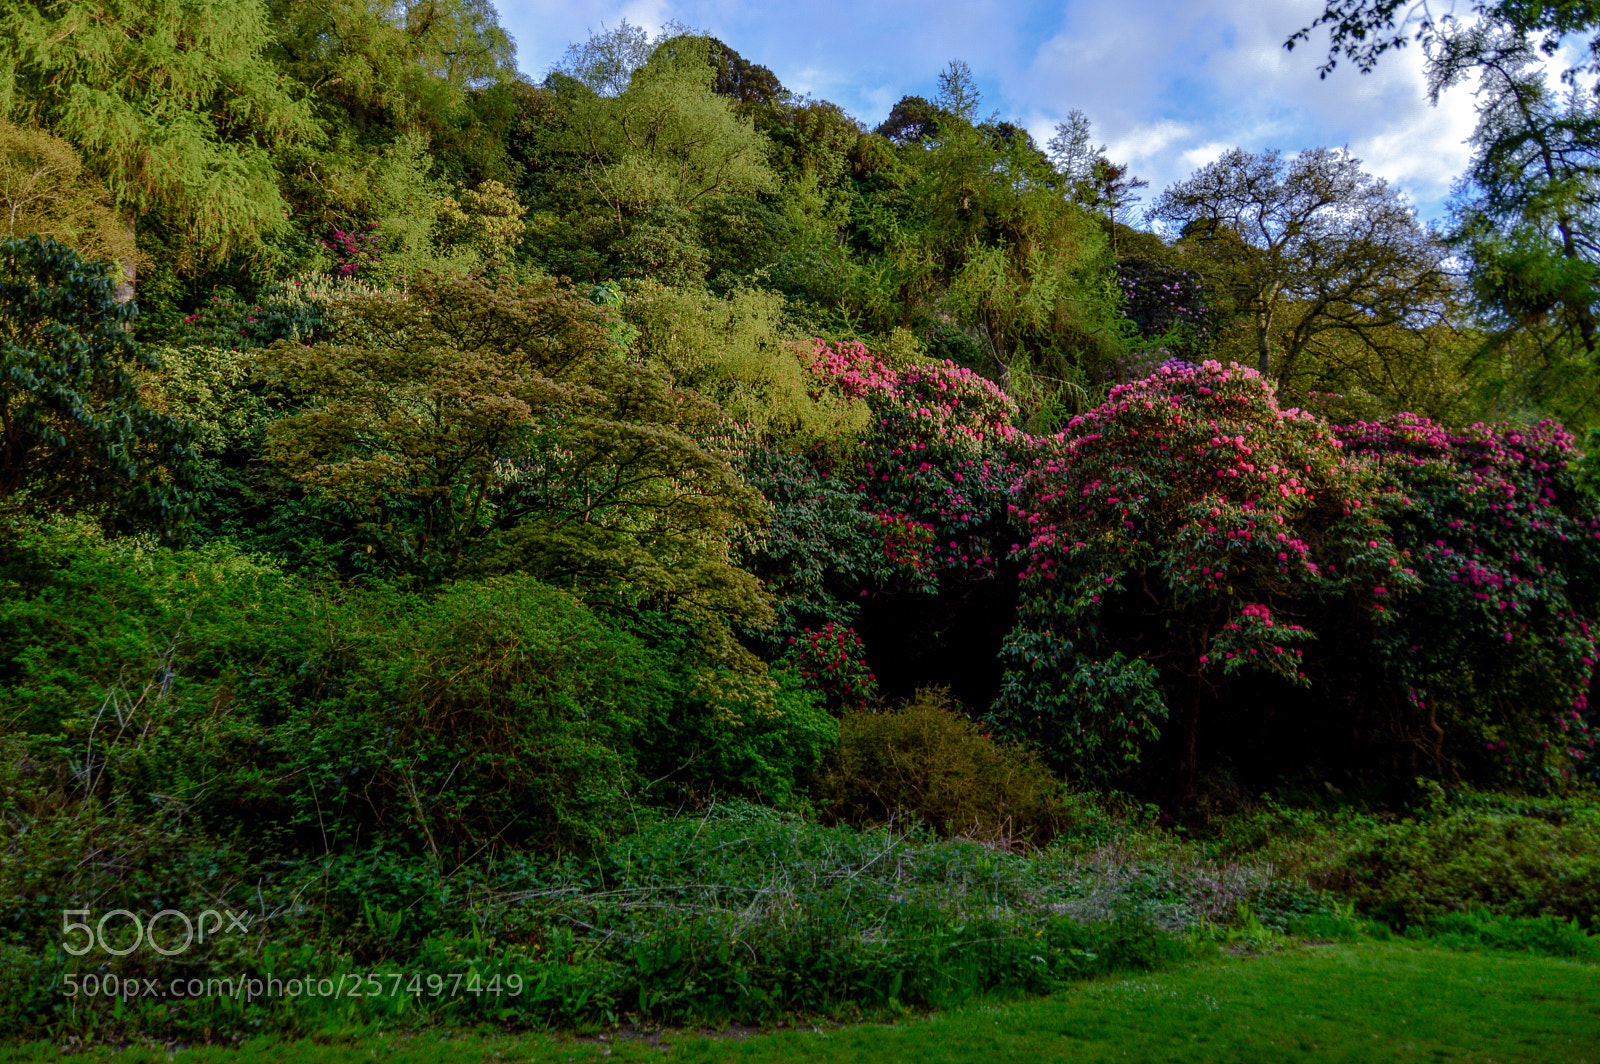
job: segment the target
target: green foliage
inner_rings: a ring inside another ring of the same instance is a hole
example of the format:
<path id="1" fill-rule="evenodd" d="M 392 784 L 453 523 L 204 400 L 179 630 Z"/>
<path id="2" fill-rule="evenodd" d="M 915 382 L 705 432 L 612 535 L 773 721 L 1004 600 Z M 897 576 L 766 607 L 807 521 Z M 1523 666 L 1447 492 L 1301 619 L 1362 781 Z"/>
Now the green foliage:
<path id="1" fill-rule="evenodd" d="M 668 716 L 670 683 L 651 654 L 564 593 L 519 576 L 449 587 L 432 597 L 381 589 L 340 596 L 302 583 L 221 543 L 193 553 L 103 543 L 85 531 L 51 527 L 24 540 L 8 560 L 6 607 L 0 617 L 0 668 L 9 678 L 0 712 L 8 730 L 35 734 L 48 752 L 54 736 L 68 736 L 99 775 L 88 795 L 154 818 L 171 802 L 220 831 L 252 829 L 325 847 L 352 844 L 365 835 L 405 840 L 440 859 L 460 861 L 510 845 L 560 847 L 614 833 L 634 780 L 635 749 Z"/>
<path id="2" fill-rule="evenodd" d="M 806 373 L 800 335 L 786 320 L 783 296 L 773 291 L 741 288 L 719 297 L 701 289 L 669 287 L 652 280 L 630 285 L 621 313 L 637 329 L 640 348 L 650 362 L 671 372 L 675 384 L 690 387 L 716 401 L 730 416 L 749 426 L 759 436 L 797 443 L 832 442 L 860 433 L 866 426 L 868 414 L 866 403 L 833 390 L 819 390 L 814 379 Z"/>
<path id="3" fill-rule="evenodd" d="M 157 368 L 154 359 L 140 351 L 125 329 L 134 309 L 115 300 L 109 271 L 49 239 L 32 238 L 0 242 L 0 428 L 0 503 L 32 510 L 91 510 L 113 527 L 155 526 L 169 532 L 192 514 L 189 496 L 194 457 L 186 431 L 177 421 L 148 407 L 140 398 L 136 374 Z"/>
<path id="4" fill-rule="evenodd" d="M 7 3 L 0 18 L 8 28 L 0 38 L 0 97 L 10 112 L 70 142 L 82 152 L 87 166 L 108 186 L 114 206 L 126 216 L 154 210 L 177 226 L 202 252 L 215 255 L 259 240 L 282 223 L 285 204 L 279 193 L 273 155 L 265 145 L 314 135 L 308 111 L 298 103 L 264 54 L 272 33 L 266 6 L 258 0 L 163 1 L 107 7 L 95 2 Z"/>
<path id="5" fill-rule="evenodd" d="M 8 221 L 3 237 L 14 238 L 35 234 L 73 248 L 88 259 L 127 262 L 135 255 L 130 234 L 113 213 L 105 185 L 86 173 L 78 153 L 65 141 L 38 130 L 19 127 L 0 114 L 0 210 Z"/>
<path id="6" fill-rule="evenodd" d="M 1354 846 L 1313 872 L 1326 884 L 1346 894 L 1363 909 L 1401 925 L 1482 909 L 1499 916 L 1555 918 L 1578 921 L 1594 931 L 1600 914 L 1600 814 L 1592 801 L 1526 800 L 1468 793 L 1452 801 L 1439 794 L 1422 815 L 1368 829 Z"/>
<path id="7" fill-rule="evenodd" d="M 1417 938 L 1425 937 L 1431 945 L 1453 948 L 1484 949 L 1571 958 L 1592 963 L 1600 960 L 1600 939 L 1584 932 L 1576 920 L 1562 920 L 1552 916 L 1535 917 L 1491 916 L 1479 910 L 1449 914 L 1416 926 Z"/>
<path id="8" fill-rule="evenodd" d="M 857 824 L 880 824 L 908 816 L 947 836 L 982 839 L 1004 845 L 1043 844 L 1061 832 L 1070 817 L 1060 784 L 1033 754 L 996 743 L 950 701 L 947 691 L 926 690 L 893 711 L 854 711 L 841 720 L 839 745 L 819 774 L 813 791 L 830 818 Z"/>
<path id="9" fill-rule="evenodd" d="M 347 533 L 370 545 L 387 568 L 429 579 L 515 569 L 595 587 L 623 585 L 638 595 L 738 617 L 761 618 L 767 606 L 756 582 L 729 562 L 727 540 L 761 521 L 762 511 L 722 457 L 699 442 L 720 420 L 714 407 L 644 366 L 616 357 L 601 308 L 555 282 L 489 285 L 424 277 L 413 282 L 407 295 L 355 296 L 340 303 L 334 341 L 303 347 L 280 344 L 266 353 L 270 381 L 294 396 L 298 409 L 269 426 L 265 453 L 316 496 L 345 505 L 356 519 Z"/>
<path id="10" fill-rule="evenodd" d="M 285 794 L 301 826 L 351 839 L 364 823 L 390 838 L 409 834 L 438 859 L 456 864 L 508 846 L 558 848 L 617 834 L 633 779 L 633 749 L 667 708 L 653 662 L 636 642 L 612 630 L 567 594 L 519 576 L 451 586 L 431 601 L 378 595 L 356 604 L 337 650 L 345 667 L 314 707 L 281 707 L 292 714 L 273 735 L 279 758 L 241 773 L 246 779 L 288 773 L 301 782 Z"/>

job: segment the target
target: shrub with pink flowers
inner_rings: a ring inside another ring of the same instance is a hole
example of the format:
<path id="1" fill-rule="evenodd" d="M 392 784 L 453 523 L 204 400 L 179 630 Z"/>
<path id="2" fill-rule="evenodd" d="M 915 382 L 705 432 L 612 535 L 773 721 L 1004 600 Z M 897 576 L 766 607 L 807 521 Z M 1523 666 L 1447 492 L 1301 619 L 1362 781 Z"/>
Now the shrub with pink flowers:
<path id="1" fill-rule="evenodd" d="M 1348 456 L 1330 426 L 1306 413 L 1278 407 L 1273 387 L 1252 369 L 1209 361 L 1200 366 L 1169 364 L 1149 378 L 1114 388 L 1105 404 L 1079 418 L 1041 447 L 1039 459 L 1020 480 L 1011 518 L 1024 539 L 1016 551 L 1024 566 L 1018 623 L 1002 649 L 1008 669 L 992 718 L 1003 733 L 1038 744 L 1062 767 L 1086 774 L 1119 772 L 1166 731 L 1178 740 L 1173 758 L 1192 779 L 1204 727 L 1221 726 L 1231 717 L 1230 693 L 1245 689 L 1293 714 L 1319 670 L 1306 662 L 1307 646 L 1378 638 L 1393 622 L 1392 598 L 1419 583 L 1411 563 L 1390 535 L 1385 518 L 1401 503 L 1370 463 Z"/>
<path id="2" fill-rule="evenodd" d="M 1348 451 L 1376 460 L 1412 503 L 1389 518 L 1397 541 L 1411 551 L 1423 590 L 1408 601 L 1392 644 L 1384 646 L 1404 680 L 1406 696 L 1428 722 L 1445 761 L 1475 779 L 1536 788 L 1573 774 L 1595 777 L 1597 715 L 1588 700 L 1600 623 L 1600 511 L 1575 482 L 1573 437 L 1551 422 L 1528 428 L 1479 424 L 1455 431 L 1409 413 L 1380 422 L 1359 422 L 1337 430 Z"/>
<path id="3" fill-rule="evenodd" d="M 869 671 L 861 641 L 854 630 L 829 621 L 819 630 L 805 629 L 790 638 L 788 659 L 805 682 L 822 693 L 829 708 L 836 712 L 868 709 L 876 695 L 875 676 Z"/>
<path id="4" fill-rule="evenodd" d="M 330 236 L 319 241 L 333 258 L 333 273 L 340 278 L 353 278 L 366 275 L 381 261 L 380 236 L 376 223 L 370 223 L 361 229 L 348 231 L 335 228 Z"/>
<path id="5" fill-rule="evenodd" d="M 1013 427 L 1017 406 L 992 382 L 953 363 L 920 363 L 892 369 L 859 343 L 815 341 L 798 352 L 810 375 L 813 394 L 866 400 L 872 418 L 860 439 L 799 455 L 776 448 L 756 448 L 745 463 L 747 479 L 763 493 L 774 511 L 770 533 L 748 562 L 779 596 L 779 623 L 764 639 L 770 648 L 809 627 L 854 625 L 863 606 L 887 600 L 943 603 L 944 610 L 960 612 L 964 595 L 997 579 L 1011 537 L 1005 510 L 1016 475 L 1015 455 L 1026 449 L 1029 439 Z"/>

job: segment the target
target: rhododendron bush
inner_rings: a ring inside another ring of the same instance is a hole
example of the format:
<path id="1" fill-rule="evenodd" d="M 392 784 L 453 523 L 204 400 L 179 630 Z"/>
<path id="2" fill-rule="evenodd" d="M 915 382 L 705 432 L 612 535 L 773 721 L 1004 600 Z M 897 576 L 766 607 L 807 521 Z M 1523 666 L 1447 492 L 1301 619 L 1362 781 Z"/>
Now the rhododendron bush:
<path id="1" fill-rule="evenodd" d="M 1024 564 L 1018 624 L 1004 642 L 1005 681 L 991 718 L 1005 734 L 1040 744 L 1061 767 L 1080 772 L 1115 773 L 1167 730 L 1179 736 L 1178 761 L 1187 778 L 1195 771 L 1203 718 L 1228 717 L 1230 692 L 1277 700 L 1279 713 L 1294 713 L 1305 701 L 1293 692 L 1318 674 L 1305 658 L 1330 631 L 1376 638 L 1393 623 L 1392 599 L 1419 581 L 1384 520 L 1399 504 L 1370 463 L 1350 458 L 1328 425 L 1303 411 L 1279 409 L 1272 386 L 1253 370 L 1210 362 L 1201 366 L 1169 363 L 1149 378 L 1112 389 L 1108 401 L 1041 446 L 1040 458 L 1020 480 L 1011 518 L 1026 538 L 1017 551 Z"/>
<path id="2" fill-rule="evenodd" d="M 864 607 L 889 596 L 929 603 L 942 599 L 957 609 L 964 590 L 994 582 L 1012 538 L 1005 512 L 1016 475 L 1012 452 L 1029 441 L 1013 427 L 1017 406 L 995 383 L 951 362 L 925 362 L 894 370 L 858 343 L 814 343 L 797 353 L 810 376 L 815 396 L 866 400 L 872 414 L 862 438 L 798 454 L 775 447 L 756 448 L 746 462 L 746 478 L 763 493 L 774 511 L 769 535 L 749 562 L 779 596 L 779 624 L 763 638 L 776 653 L 805 629 L 820 630 L 829 623 L 848 631 Z"/>
<path id="3" fill-rule="evenodd" d="M 1571 441 L 1553 425 L 1520 432 L 1479 426 L 1454 434 L 1413 416 L 1339 428 L 1307 412 L 1279 407 L 1272 384 L 1247 367 L 1169 362 L 1048 438 L 1015 429 L 1016 407 L 995 384 L 950 363 L 891 368 L 859 345 L 816 343 L 801 353 L 818 394 L 867 401 L 873 417 L 862 439 L 801 454 L 757 448 L 746 473 L 774 507 L 773 528 L 754 563 L 779 596 L 780 624 L 766 635 L 771 653 L 795 661 L 835 707 L 862 702 L 868 657 L 884 676 L 887 633 L 870 627 L 874 603 L 901 602 L 908 626 L 939 606 L 948 612 L 1017 594 L 1015 613 L 984 615 L 1004 669 L 988 718 L 999 734 L 1041 748 L 1062 771 L 1124 781 L 1142 759 L 1153 786 L 1189 788 L 1202 767 L 1219 766 L 1262 780 L 1300 771 L 1389 782 L 1423 774 L 1535 784 L 1590 769 L 1595 717 L 1587 702 L 1600 583 L 1600 519 L 1567 472 Z M 989 651 L 954 643 L 937 651 L 947 656 Z"/>
<path id="4" fill-rule="evenodd" d="M 1397 540 L 1411 550 L 1423 591 L 1408 601 L 1394 639 L 1377 649 L 1392 658 L 1405 683 L 1405 694 L 1425 717 L 1436 754 L 1475 776 L 1535 787 L 1574 773 L 1594 776 L 1596 712 L 1588 702 L 1600 613 L 1600 512 L 1574 482 L 1572 437 L 1551 422 L 1529 428 L 1477 425 L 1454 432 L 1415 415 L 1403 414 L 1382 423 L 1355 423 L 1337 431 L 1348 451 L 1373 457 L 1412 501 L 1390 518 Z"/>

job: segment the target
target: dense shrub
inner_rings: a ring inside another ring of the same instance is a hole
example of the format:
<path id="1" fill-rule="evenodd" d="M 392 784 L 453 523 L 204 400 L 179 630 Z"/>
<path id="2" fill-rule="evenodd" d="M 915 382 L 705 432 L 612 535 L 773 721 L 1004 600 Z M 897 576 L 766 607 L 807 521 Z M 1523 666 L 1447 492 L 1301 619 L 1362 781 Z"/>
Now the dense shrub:
<path id="1" fill-rule="evenodd" d="M 1304 700 L 1293 689 L 1310 686 L 1317 672 L 1304 658 L 1319 651 L 1331 670 L 1340 646 L 1364 646 L 1385 630 L 1394 614 L 1390 603 L 1417 580 L 1382 520 L 1391 503 L 1375 470 L 1344 455 L 1329 426 L 1300 411 L 1279 409 L 1272 386 L 1253 370 L 1210 362 L 1201 367 L 1171 364 L 1149 378 L 1113 389 L 1107 404 L 1072 421 L 1065 433 L 1041 444 L 1037 460 L 1022 478 L 1012 519 L 1027 539 L 1018 556 L 1024 563 L 1019 621 L 1004 642 L 1005 681 L 991 718 L 1002 735 L 1039 744 L 1057 765 L 1085 774 L 1110 773 L 1135 760 L 1172 722 L 1183 786 L 1193 782 L 1203 727 L 1231 724 L 1251 703 L 1304 721 Z"/>
<path id="2" fill-rule="evenodd" d="M 1574 482 L 1572 437 L 1551 422 L 1528 428 L 1476 425 L 1456 431 L 1404 413 L 1385 422 L 1361 422 L 1337 430 L 1348 451 L 1373 456 L 1402 490 L 1409 504 L 1390 512 L 1387 523 L 1421 579 L 1420 592 L 1405 601 L 1401 624 L 1373 648 L 1430 724 L 1434 755 L 1443 765 L 1480 782 L 1542 788 L 1575 774 L 1600 779 L 1594 735 L 1600 716 L 1587 697 L 1600 641 L 1600 506 Z"/>
<path id="3" fill-rule="evenodd" d="M 10 558 L 0 605 L 0 726 L 25 739 L 31 757 L 54 772 L 75 761 L 88 775 L 78 799 L 127 804 L 143 816 L 172 806 L 218 831 L 248 830 L 264 845 L 324 848 L 380 835 L 459 858 L 513 844 L 559 846 L 612 833 L 635 780 L 636 748 L 645 729 L 665 722 L 671 705 L 663 667 L 652 653 L 566 594 L 520 576 L 449 587 L 436 596 L 382 589 L 347 594 L 320 588 L 221 544 L 187 553 L 107 542 L 76 526 L 48 526 L 23 539 Z"/>
<path id="4" fill-rule="evenodd" d="M 851 713 L 841 720 L 839 745 L 820 771 L 814 792 L 832 818 L 858 824 L 878 824 L 909 816 L 945 834 L 1008 842 L 1044 843 L 1061 831 L 1066 815 L 1059 782 L 1032 753 L 997 744 L 951 702 L 947 692 L 929 689 L 892 711 Z"/>
<path id="5" fill-rule="evenodd" d="M 1401 925 L 1479 909 L 1503 916 L 1549 916 L 1578 920 L 1591 930 L 1600 929 L 1600 808 L 1592 802 L 1519 800 L 1467 793 L 1448 800 L 1441 792 L 1422 815 L 1365 829 L 1354 846 L 1308 871 L 1321 883 L 1352 898 L 1361 908 Z"/>

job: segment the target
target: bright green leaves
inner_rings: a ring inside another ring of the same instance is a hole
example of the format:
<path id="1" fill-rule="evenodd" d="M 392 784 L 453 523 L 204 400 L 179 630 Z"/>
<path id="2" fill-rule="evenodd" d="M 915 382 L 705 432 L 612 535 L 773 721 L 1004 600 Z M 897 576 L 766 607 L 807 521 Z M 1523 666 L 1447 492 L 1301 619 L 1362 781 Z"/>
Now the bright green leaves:
<path id="1" fill-rule="evenodd" d="M 257 0 L 161 0 L 107 4 L 82 0 L 45 4 L 8 0 L 0 6 L 0 70 L 7 72 L 0 93 L 13 112 L 69 141 L 83 153 L 87 166 L 108 185 L 116 208 L 129 216 L 156 210 L 207 254 L 223 254 L 282 225 L 285 212 L 272 151 L 313 133 L 310 112 L 292 96 L 263 52 L 272 34 L 266 6 Z"/>
<path id="2" fill-rule="evenodd" d="M 265 454 L 316 495 L 350 508 L 356 523 L 348 532 L 367 542 L 383 565 L 429 580 L 518 569 L 592 588 L 632 589 L 623 595 L 753 620 L 767 616 L 767 601 L 755 578 L 733 567 L 728 542 L 765 519 L 759 499 L 706 442 L 721 422 L 717 409 L 643 364 L 617 360 L 605 309 L 551 281 L 497 287 L 424 276 L 405 295 L 355 296 L 335 305 L 330 325 L 341 342 L 303 347 L 280 343 L 265 356 L 269 377 L 298 407 L 269 428 Z"/>

